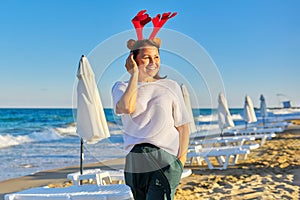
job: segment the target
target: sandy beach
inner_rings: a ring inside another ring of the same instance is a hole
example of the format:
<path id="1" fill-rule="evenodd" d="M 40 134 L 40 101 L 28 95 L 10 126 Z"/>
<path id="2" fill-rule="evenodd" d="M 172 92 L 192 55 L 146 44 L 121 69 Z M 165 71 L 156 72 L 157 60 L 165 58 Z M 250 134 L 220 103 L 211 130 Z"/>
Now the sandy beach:
<path id="1" fill-rule="evenodd" d="M 231 166 L 226 170 L 208 170 L 205 166 L 201 167 L 197 166 L 192 166 L 193 173 L 190 177 L 183 179 L 178 189 L 176 196 L 176 200 L 200 199 L 265 199 L 300 199 L 299 192 L 300 194 L 300 125 L 295 125 L 288 128 L 285 132 L 277 134 L 275 138 L 266 142 L 262 147 L 251 151 L 246 160 L 240 160 L 237 165 Z"/>
<path id="2" fill-rule="evenodd" d="M 183 178 L 176 193 L 175 200 L 202 199 L 300 199 L 300 128 L 299 121 L 294 121 L 295 125 L 290 126 L 285 132 L 277 134 L 277 136 L 271 140 L 269 140 L 261 147 L 251 151 L 246 160 L 240 160 L 237 165 L 231 166 L 226 170 L 208 170 L 206 165 L 202 166 L 195 165 L 186 167 L 192 169 L 193 173 L 190 177 Z M 41 172 L 31 175 L 8 180 L 0 182 L 0 199 L 4 199 L 4 194 L 20 191 L 29 188 L 43 186 L 47 185 L 53 187 L 64 187 L 72 184 L 66 178 L 67 174 L 78 171 L 78 167 L 70 167 L 66 168 Z M 86 168 L 102 167 L 107 169 L 107 166 L 117 169 L 121 168 L 124 163 L 124 159 L 119 159 L 100 164 L 88 165 Z"/>

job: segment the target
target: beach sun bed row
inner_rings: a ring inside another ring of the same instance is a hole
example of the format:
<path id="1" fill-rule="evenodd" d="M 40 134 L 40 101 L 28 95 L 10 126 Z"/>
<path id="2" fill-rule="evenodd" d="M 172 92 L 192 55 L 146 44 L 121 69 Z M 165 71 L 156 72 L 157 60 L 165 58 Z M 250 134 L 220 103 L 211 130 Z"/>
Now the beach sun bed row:
<path id="1" fill-rule="evenodd" d="M 116 183 L 120 184 L 125 182 L 124 175 L 124 171 L 122 170 L 102 170 L 99 168 L 95 168 L 97 169 L 92 169 L 84 170 L 82 175 L 78 172 L 72 173 L 67 175 L 67 178 L 72 181 L 74 185 L 80 185 L 80 181 L 84 180 L 88 180 L 90 182 L 95 181 L 96 184 L 101 185 L 111 184 L 114 182 L 118 182 Z M 182 173 L 181 178 L 189 177 L 192 173 L 191 169 L 188 169 L 184 168 Z"/>
<path id="2" fill-rule="evenodd" d="M 240 155 L 243 155 L 244 160 L 250 152 L 250 150 L 256 149 L 263 145 L 267 139 L 270 139 L 276 136 L 273 131 L 283 131 L 279 128 L 271 128 L 264 131 L 254 129 L 246 131 L 244 130 L 234 132 L 234 136 L 215 137 L 211 138 L 205 138 L 199 139 L 191 138 L 189 149 L 187 156 L 189 162 L 191 166 L 196 158 L 198 165 L 202 165 L 203 160 L 207 163 L 209 169 L 219 169 L 224 170 L 230 165 L 235 165 L 237 162 Z M 214 157 L 218 162 L 218 166 L 213 165 L 210 159 Z M 260 143 L 254 143 L 255 140 L 260 140 Z M 230 158 L 232 160 L 230 163 Z"/>

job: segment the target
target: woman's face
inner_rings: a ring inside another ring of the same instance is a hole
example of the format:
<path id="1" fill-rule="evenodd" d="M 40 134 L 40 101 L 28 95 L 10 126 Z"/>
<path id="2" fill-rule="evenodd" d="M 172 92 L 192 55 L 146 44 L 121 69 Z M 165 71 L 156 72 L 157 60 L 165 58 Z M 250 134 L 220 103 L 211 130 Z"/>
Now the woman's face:
<path id="1" fill-rule="evenodd" d="M 149 78 L 153 78 L 158 72 L 160 67 L 160 56 L 157 48 L 153 46 L 147 46 L 140 49 L 138 56 L 137 54 L 136 60 L 139 70 L 139 77 L 140 81 L 145 81 L 149 79 Z"/>

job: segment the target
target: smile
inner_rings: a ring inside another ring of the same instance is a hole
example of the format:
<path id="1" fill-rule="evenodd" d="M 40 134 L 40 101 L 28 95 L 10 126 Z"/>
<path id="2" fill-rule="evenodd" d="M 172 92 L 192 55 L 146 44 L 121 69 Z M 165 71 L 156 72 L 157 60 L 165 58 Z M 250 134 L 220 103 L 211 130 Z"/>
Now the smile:
<path id="1" fill-rule="evenodd" d="M 147 70 L 155 70 L 157 68 L 154 66 L 152 67 L 146 67 Z"/>

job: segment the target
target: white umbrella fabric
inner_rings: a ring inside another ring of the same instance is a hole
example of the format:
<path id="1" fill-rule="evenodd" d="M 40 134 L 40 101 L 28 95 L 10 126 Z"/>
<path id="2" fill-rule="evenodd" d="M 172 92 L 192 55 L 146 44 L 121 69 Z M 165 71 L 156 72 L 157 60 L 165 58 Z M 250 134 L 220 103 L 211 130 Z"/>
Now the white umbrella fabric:
<path id="1" fill-rule="evenodd" d="M 190 115 L 191 119 L 194 119 L 191 105 L 190 100 L 190 96 L 188 91 L 185 85 L 183 84 L 182 83 L 181 88 L 182 92 L 186 107 Z M 196 126 L 195 125 L 194 120 L 188 124 L 190 132 L 190 133 L 194 133 L 197 132 Z"/>
<path id="2" fill-rule="evenodd" d="M 244 111 L 244 120 L 246 123 L 246 129 L 247 127 L 247 123 L 252 123 L 257 121 L 256 115 L 255 113 L 253 104 L 251 99 L 247 94 L 245 98 Z"/>
<path id="3" fill-rule="evenodd" d="M 263 120 L 263 125 L 265 125 L 265 119 L 268 115 L 267 111 L 266 102 L 264 97 L 261 93 L 260 100 L 260 113 Z"/>
<path id="4" fill-rule="evenodd" d="M 77 74 L 78 79 L 77 92 L 77 133 L 85 140 L 89 143 L 96 143 L 101 140 L 110 136 L 108 127 L 106 119 L 97 86 L 95 80 L 93 71 L 89 63 L 87 58 L 83 55 L 80 62 Z"/>
<path id="5" fill-rule="evenodd" d="M 88 143 L 96 143 L 105 138 L 109 137 L 110 135 L 106 119 L 98 90 L 97 85 L 95 81 L 94 73 L 89 63 L 87 58 L 83 55 L 80 60 L 79 67 L 77 73 L 78 82 L 77 89 L 77 127 L 76 131 L 81 138 L 81 163 L 80 170 L 82 174 L 83 146 L 83 139 Z"/>
<path id="6" fill-rule="evenodd" d="M 226 128 L 234 127 L 235 126 L 231 115 L 228 106 L 227 101 L 223 93 L 219 93 L 218 100 L 218 119 L 219 127 L 221 130 L 221 137 L 223 134 L 223 130 Z"/>

